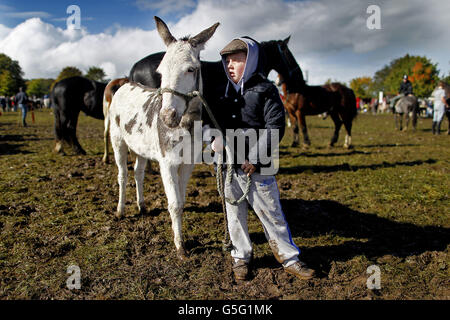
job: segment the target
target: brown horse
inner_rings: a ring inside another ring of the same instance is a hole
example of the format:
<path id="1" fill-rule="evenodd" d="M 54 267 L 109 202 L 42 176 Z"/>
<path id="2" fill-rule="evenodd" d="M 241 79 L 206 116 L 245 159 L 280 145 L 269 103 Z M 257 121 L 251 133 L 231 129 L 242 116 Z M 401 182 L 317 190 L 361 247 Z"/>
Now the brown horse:
<path id="1" fill-rule="evenodd" d="M 333 146 L 338 140 L 340 129 L 343 123 L 347 132 L 344 147 L 351 148 L 351 137 L 352 121 L 357 116 L 356 99 L 353 90 L 339 83 L 333 83 L 320 86 L 308 86 L 304 80 L 301 69 L 287 46 L 287 41 L 279 43 L 279 47 L 282 58 L 292 71 L 290 81 L 284 81 L 283 77 L 279 75 L 280 82 L 282 83 L 285 98 L 284 105 L 289 115 L 290 120 L 293 125 L 294 139 L 292 146 L 297 146 L 299 142 L 299 127 L 301 128 L 303 136 L 303 143 L 304 147 L 308 147 L 311 143 L 307 132 L 307 128 L 305 118 L 306 115 L 317 115 L 326 112 L 330 115 L 335 125 L 335 130 L 329 145 Z"/>

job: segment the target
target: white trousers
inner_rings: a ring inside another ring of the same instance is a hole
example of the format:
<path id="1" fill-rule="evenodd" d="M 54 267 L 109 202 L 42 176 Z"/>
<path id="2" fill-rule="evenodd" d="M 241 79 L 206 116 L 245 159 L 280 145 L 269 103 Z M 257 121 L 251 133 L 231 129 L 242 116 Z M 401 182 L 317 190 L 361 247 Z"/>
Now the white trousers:
<path id="1" fill-rule="evenodd" d="M 233 247 L 231 254 L 235 261 L 239 260 L 243 260 L 248 263 L 250 261 L 252 253 L 252 246 L 249 235 L 247 219 L 248 217 L 248 204 L 250 204 L 261 222 L 267 239 L 276 259 L 286 267 L 298 261 L 299 249 L 294 243 L 280 203 L 278 186 L 274 176 L 262 175 L 256 172 L 251 175 L 252 182 L 250 190 L 246 199 L 237 206 L 226 203 L 228 223 L 228 228 Z M 225 196 L 232 199 L 239 199 L 244 193 L 248 176 L 240 169 L 233 172 L 232 184 L 225 183 Z"/>

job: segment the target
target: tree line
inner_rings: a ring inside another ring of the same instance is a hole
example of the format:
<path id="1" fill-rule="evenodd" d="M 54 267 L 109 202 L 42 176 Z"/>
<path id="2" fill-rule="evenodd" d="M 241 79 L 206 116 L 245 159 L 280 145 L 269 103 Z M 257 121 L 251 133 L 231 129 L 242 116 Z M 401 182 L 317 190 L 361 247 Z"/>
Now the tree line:
<path id="1" fill-rule="evenodd" d="M 355 78 L 350 81 L 350 86 L 354 91 L 356 96 L 365 99 L 377 97 L 378 92 L 383 91 L 385 95 L 397 95 L 403 75 L 407 74 L 412 84 L 415 95 L 419 97 L 427 97 L 431 95 L 439 80 L 443 80 L 448 83 L 450 82 L 450 73 L 445 77 L 440 79 L 437 64 L 433 64 L 430 59 L 424 56 L 414 56 L 407 54 L 403 57 L 399 58 L 393 60 L 375 73 L 373 77 L 367 76 Z M 91 66 L 85 74 L 76 67 L 70 66 L 63 68 L 56 79 L 45 79 L 41 78 L 28 80 L 23 79 L 24 74 L 18 62 L 4 54 L 0 53 L 0 96 L 11 96 L 17 93 L 20 87 L 26 88 L 26 93 L 30 96 L 41 97 L 49 93 L 55 84 L 59 81 L 66 78 L 74 76 L 83 76 L 89 79 L 101 82 L 107 82 L 106 75 L 102 68 Z M 331 82 L 330 78 L 327 82 Z"/>
<path id="2" fill-rule="evenodd" d="M 365 99 L 367 99 L 378 96 L 378 92 L 382 91 L 386 95 L 397 95 L 400 87 L 403 75 L 407 75 L 413 87 L 414 94 L 418 97 L 425 98 L 430 96 L 440 80 L 450 83 L 450 73 L 446 76 L 442 78 L 439 77 L 439 71 L 437 68 L 437 64 L 433 64 L 430 59 L 424 56 L 414 56 L 407 54 L 405 56 L 393 60 L 375 73 L 373 77 L 366 76 L 355 78 L 350 81 L 350 86 L 354 91 L 356 96 Z"/>
<path id="3" fill-rule="evenodd" d="M 23 78 L 24 73 L 18 62 L 12 59 L 8 56 L 0 52 L 0 96 L 13 96 L 18 92 L 20 87 L 23 87 L 28 96 L 33 97 L 31 96 L 41 97 L 47 94 L 49 94 L 54 85 L 60 80 L 74 76 L 82 76 L 95 81 L 103 82 L 107 82 L 106 75 L 102 68 L 91 66 L 84 75 L 77 67 L 70 66 L 63 68 L 56 79 L 47 79 L 43 78 L 31 79 L 28 80 Z"/>

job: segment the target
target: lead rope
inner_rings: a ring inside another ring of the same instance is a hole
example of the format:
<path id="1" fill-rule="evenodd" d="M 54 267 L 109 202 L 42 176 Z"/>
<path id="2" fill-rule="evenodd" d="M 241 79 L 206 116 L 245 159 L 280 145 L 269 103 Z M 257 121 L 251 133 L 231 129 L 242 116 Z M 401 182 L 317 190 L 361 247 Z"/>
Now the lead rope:
<path id="1" fill-rule="evenodd" d="M 225 197 L 224 191 L 223 170 L 222 166 L 223 164 L 223 158 L 221 153 L 218 153 L 217 169 L 216 176 L 216 182 L 219 195 L 221 199 L 224 216 L 224 234 L 223 247 L 222 247 L 224 251 L 231 251 L 233 247 L 229 235 L 228 230 L 228 226 L 226 206 L 226 202 L 232 205 L 238 205 L 245 200 L 249 193 L 251 185 L 251 178 L 249 175 L 247 178 L 247 182 L 246 187 L 242 196 L 237 200 L 232 199 Z M 222 131 L 213 114 L 208 104 L 204 98 L 199 91 L 194 91 L 188 95 L 190 97 L 197 96 L 199 97 L 215 127 L 221 131 Z M 227 166 L 226 179 L 225 183 L 231 184 L 232 181 L 233 169 L 232 165 L 228 163 Z M 225 151 L 227 155 L 230 155 L 229 148 L 225 145 Z"/>

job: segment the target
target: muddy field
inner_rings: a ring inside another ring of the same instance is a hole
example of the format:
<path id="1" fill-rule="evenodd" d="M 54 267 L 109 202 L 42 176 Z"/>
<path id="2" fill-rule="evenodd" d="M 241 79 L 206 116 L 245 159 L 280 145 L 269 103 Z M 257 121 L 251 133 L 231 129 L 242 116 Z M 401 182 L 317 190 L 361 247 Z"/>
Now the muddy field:
<path id="1" fill-rule="evenodd" d="M 145 181 L 145 200 L 150 213 L 140 216 L 135 205 L 135 189 L 130 158 L 126 217 L 119 221 L 113 219 L 118 197 L 117 172 L 115 164 L 103 165 L 102 122 L 80 114 L 78 137 L 88 154 L 84 156 L 73 155 L 69 149 L 65 157 L 53 153 L 53 117 L 48 110 L 35 112 L 36 122 L 27 128 L 18 127 L 19 114 L 10 112 L 0 117 L 0 299 L 450 299 L 450 222 L 449 201 L 450 179 L 450 137 L 445 134 L 434 136 L 430 133 L 431 119 L 419 119 L 417 132 L 395 132 L 392 115 L 359 115 L 354 125 L 353 142 L 356 148 L 348 150 L 342 148 L 344 135 L 342 131 L 338 147 L 329 149 L 327 144 L 333 132 L 331 119 L 307 118 L 312 145 L 309 150 L 288 147 L 293 139 L 289 129 L 280 147 L 281 167 L 278 178 L 283 208 L 295 242 L 302 250 L 301 258 L 318 271 L 318 278 L 310 281 L 299 280 L 285 273 L 272 254 L 261 225 L 252 211 L 249 216 L 249 227 L 254 245 L 254 262 L 250 281 L 238 284 L 233 281 L 229 253 L 222 251 L 223 216 L 212 167 L 198 164 L 188 187 L 183 226 L 186 246 L 191 257 L 184 263 L 176 258 L 166 200 L 159 175 L 147 173 Z M 69 265 L 78 265 L 81 271 L 81 289 L 68 290 L 66 283 Z M 381 273 L 381 290 L 367 289 L 367 267 L 377 264 Z"/>

